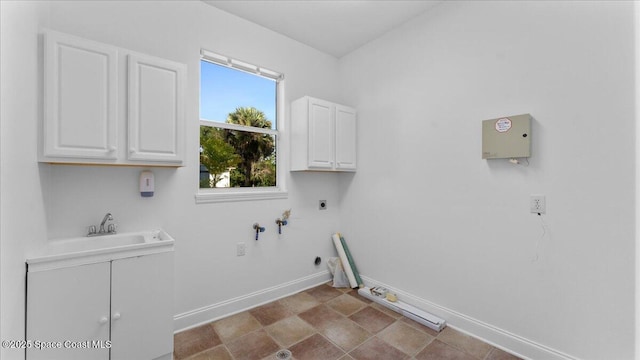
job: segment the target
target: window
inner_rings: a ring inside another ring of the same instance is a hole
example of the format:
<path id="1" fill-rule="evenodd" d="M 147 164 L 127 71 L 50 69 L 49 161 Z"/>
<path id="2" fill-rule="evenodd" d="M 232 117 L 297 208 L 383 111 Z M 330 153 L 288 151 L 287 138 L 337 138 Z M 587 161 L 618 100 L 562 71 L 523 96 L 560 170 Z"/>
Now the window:
<path id="1" fill-rule="evenodd" d="M 200 65 L 200 143 L 199 190 L 196 198 L 197 202 L 203 202 L 286 197 L 279 169 L 279 134 L 278 125 L 280 110 L 279 103 L 283 77 L 279 73 L 202 50 Z"/>

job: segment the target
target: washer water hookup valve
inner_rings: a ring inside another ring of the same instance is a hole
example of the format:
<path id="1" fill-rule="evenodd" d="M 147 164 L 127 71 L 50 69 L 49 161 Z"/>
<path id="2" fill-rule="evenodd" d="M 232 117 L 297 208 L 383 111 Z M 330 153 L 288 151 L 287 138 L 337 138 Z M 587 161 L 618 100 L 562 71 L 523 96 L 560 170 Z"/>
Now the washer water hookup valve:
<path id="1" fill-rule="evenodd" d="M 276 219 L 275 223 L 278 225 L 278 233 L 281 234 L 282 234 L 281 229 L 282 231 L 282 226 L 286 226 L 288 223 L 288 219 L 290 215 L 291 211 L 291 209 L 284 211 L 281 218 Z"/>
<path id="2" fill-rule="evenodd" d="M 256 232 L 255 240 L 257 241 L 259 238 L 259 233 L 265 231 L 265 227 L 259 227 L 261 226 L 257 223 L 254 223 L 253 226 L 253 228 Z"/>

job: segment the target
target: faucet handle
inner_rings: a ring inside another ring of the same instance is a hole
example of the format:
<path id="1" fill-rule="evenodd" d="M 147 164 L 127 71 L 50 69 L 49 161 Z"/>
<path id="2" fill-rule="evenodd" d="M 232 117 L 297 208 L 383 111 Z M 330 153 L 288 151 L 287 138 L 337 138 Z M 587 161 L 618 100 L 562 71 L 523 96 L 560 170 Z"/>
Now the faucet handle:
<path id="1" fill-rule="evenodd" d="M 110 224 L 109 223 L 107 232 L 113 234 L 117 233 L 116 232 L 116 225 L 114 224 Z"/>
<path id="2" fill-rule="evenodd" d="M 88 235 L 93 235 L 97 233 L 97 230 L 95 225 L 91 225 L 90 227 L 89 225 Z"/>

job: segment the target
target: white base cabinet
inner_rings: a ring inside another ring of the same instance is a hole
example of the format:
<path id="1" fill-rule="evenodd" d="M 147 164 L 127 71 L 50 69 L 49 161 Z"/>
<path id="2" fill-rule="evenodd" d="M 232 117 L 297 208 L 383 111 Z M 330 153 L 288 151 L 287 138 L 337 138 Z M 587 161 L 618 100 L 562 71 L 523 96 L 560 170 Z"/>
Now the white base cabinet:
<path id="1" fill-rule="evenodd" d="M 37 272 L 28 272 L 27 277 L 27 341 L 31 341 L 34 346 L 27 349 L 27 360 L 45 359 L 94 360 L 109 360 L 109 350 L 108 346 L 110 327 L 110 262 Z M 76 347 L 66 341 L 77 343 L 84 341 L 91 341 L 91 347 Z M 38 349 L 37 342 L 42 342 L 52 347 Z M 96 344 L 105 344 L 104 348 L 99 346 L 94 347 L 94 340 Z"/>
<path id="2" fill-rule="evenodd" d="M 111 343 L 111 360 L 142 359 L 154 359 L 162 355 L 173 352 L 173 289 L 172 285 L 173 271 L 173 253 L 165 253 L 136 257 L 113 261 L 111 272 L 112 279 L 111 288 Z"/>
<path id="3" fill-rule="evenodd" d="M 182 166 L 184 154 L 184 108 L 186 65 L 66 34 L 48 30 L 44 34 L 44 117 L 41 129 L 41 140 L 40 162 L 119 165 L 162 166 Z"/>
<path id="4" fill-rule="evenodd" d="M 291 171 L 348 171 L 352 172 L 356 170 L 356 124 L 357 114 L 355 109 L 323 100 L 306 96 L 292 102 L 291 107 Z"/>
<path id="5" fill-rule="evenodd" d="M 118 360 L 130 359 L 149 360 L 159 358 L 170 359 L 173 351 L 173 288 L 173 252 L 163 252 L 84 265 L 27 272 L 27 341 L 34 345 L 27 349 L 27 360 L 45 359 Z M 35 342 L 43 342 L 54 347 L 43 349 L 36 349 Z"/>

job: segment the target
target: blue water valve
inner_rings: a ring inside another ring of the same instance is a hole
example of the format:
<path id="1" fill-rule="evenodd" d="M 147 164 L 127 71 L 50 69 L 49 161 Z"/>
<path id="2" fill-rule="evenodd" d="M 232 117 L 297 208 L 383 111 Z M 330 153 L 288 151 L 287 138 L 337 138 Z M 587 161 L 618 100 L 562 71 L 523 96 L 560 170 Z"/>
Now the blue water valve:
<path id="1" fill-rule="evenodd" d="M 280 218 L 276 220 L 276 224 L 278 225 L 278 233 L 281 234 L 282 232 L 281 233 L 282 226 L 284 226 L 288 224 L 288 221 L 285 219 L 280 219 Z"/>
<path id="2" fill-rule="evenodd" d="M 281 218 L 276 219 L 276 223 L 278 226 L 278 233 L 281 234 L 282 232 L 281 233 L 282 226 L 284 226 L 288 224 L 288 219 L 290 215 L 291 211 L 291 209 L 284 211 Z"/>
<path id="3" fill-rule="evenodd" d="M 258 240 L 259 238 L 259 233 L 265 231 L 265 227 L 259 227 L 261 226 L 257 223 L 254 223 L 253 225 L 253 229 L 257 231 L 256 232 L 255 240 Z"/>

